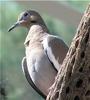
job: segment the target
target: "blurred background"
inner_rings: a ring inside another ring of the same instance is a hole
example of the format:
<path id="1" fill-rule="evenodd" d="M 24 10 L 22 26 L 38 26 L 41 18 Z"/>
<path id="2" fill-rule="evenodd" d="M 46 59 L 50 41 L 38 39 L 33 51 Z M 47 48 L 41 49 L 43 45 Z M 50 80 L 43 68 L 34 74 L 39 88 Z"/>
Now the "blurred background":
<path id="1" fill-rule="evenodd" d="M 0 100 L 43 100 L 43 98 L 35 92 L 28 83 L 22 71 L 21 64 L 22 59 L 25 55 L 25 51 L 24 44 L 23 44 L 27 34 L 27 30 L 24 28 L 19 27 L 9 33 L 7 31 L 10 26 L 16 21 L 19 14 L 27 9 L 33 9 L 39 12 L 43 18 L 51 33 L 59 36 L 66 42 L 69 47 L 70 45 L 70 44 L 76 32 L 76 30 L 80 21 L 81 18 L 89 2 L 89 0 L 82 1 L 78 0 L 74 0 L 56 1 L 36 1 L 30 0 L 32 1 L 28 1 L 12 0 L 14 1 L 6 0 L 0 0 Z"/>

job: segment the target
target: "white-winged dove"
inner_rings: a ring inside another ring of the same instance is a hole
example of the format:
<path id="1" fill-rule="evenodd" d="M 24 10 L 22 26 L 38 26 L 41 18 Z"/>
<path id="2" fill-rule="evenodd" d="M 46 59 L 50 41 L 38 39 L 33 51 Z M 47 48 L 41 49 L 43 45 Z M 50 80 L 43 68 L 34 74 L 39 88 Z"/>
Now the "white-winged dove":
<path id="1" fill-rule="evenodd" d="M 25 44 L 26 50 L 26 57 L 23 58 L 22 63 L 23 70 L 28 81 L 33 88 L 41 95 L 45 98 L 47 95 L 49 91 L 50 86 L 52 85 L 55 79 L 55 77 L 65 57 L 68 50 L 68 48 L 66 44 L 65 44 L 63 40 L 56 36 L 52 35 L 50 35 L 49 31 L 40 15 L 35 11 L 29 10 L 28 10 L 24 12 L 20 14 L 20 15 L 17 22 L 12 26 L 11 27 L 9 30 L 10 31 L 16 27 L 19 26 L 23 26 L 27 28 L 28 28 L 29 31 L 24 44 Z"/>

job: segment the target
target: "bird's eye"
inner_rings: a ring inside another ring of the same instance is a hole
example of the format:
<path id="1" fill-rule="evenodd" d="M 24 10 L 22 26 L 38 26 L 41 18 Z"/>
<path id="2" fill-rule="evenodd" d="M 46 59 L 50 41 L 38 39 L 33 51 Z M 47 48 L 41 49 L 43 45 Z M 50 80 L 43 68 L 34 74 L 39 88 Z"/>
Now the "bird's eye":
<path id="1" fill-rule="evenodd" d="M 25 13 L 24 16 L 26 17 L 28 14 L 29 13 Z"/>

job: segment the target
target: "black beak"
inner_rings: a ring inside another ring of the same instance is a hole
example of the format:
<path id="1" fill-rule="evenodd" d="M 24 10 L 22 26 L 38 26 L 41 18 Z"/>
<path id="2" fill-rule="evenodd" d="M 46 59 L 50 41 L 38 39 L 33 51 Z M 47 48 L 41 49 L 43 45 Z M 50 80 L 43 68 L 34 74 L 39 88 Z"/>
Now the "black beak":
<path id="1" fill-rule="evenodd" d="M 21 23 L 17 22 L 9 28 L 8 31 L 9 32 L 18 26 L 19 26 L 19 24 Z"/>

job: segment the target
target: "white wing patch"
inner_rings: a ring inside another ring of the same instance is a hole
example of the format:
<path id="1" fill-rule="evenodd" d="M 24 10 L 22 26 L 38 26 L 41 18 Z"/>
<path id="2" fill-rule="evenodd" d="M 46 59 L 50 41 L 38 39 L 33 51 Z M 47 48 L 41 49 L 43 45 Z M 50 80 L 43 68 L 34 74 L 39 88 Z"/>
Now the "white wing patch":
<path id="1" fill-rule="evenodd" d="M 60 63 L 59 65 L 58 59 L 59 61 L 59 57 L 56 59 L 52 51 L 52 49 L 53 48 L 49 47 L 47 38 L 46 37 L 42 43 L 45 51 L 47 51 L 47 55 L 50 60 L 53 64 L 54 66 L 57 70 L 58 71 L 61 65 Z"/>
<path id="2" fill-rule="evenodd" d="M 60 58 L 56 59 L 55 58 L 55 57 L 53 53 L 52 52 L 51 48 L 48 46 L 47 53 L 49 58 L 54 65 L 57 70 L 59 70 L 60 64 L 59 65 L 58 60 Z"/>

